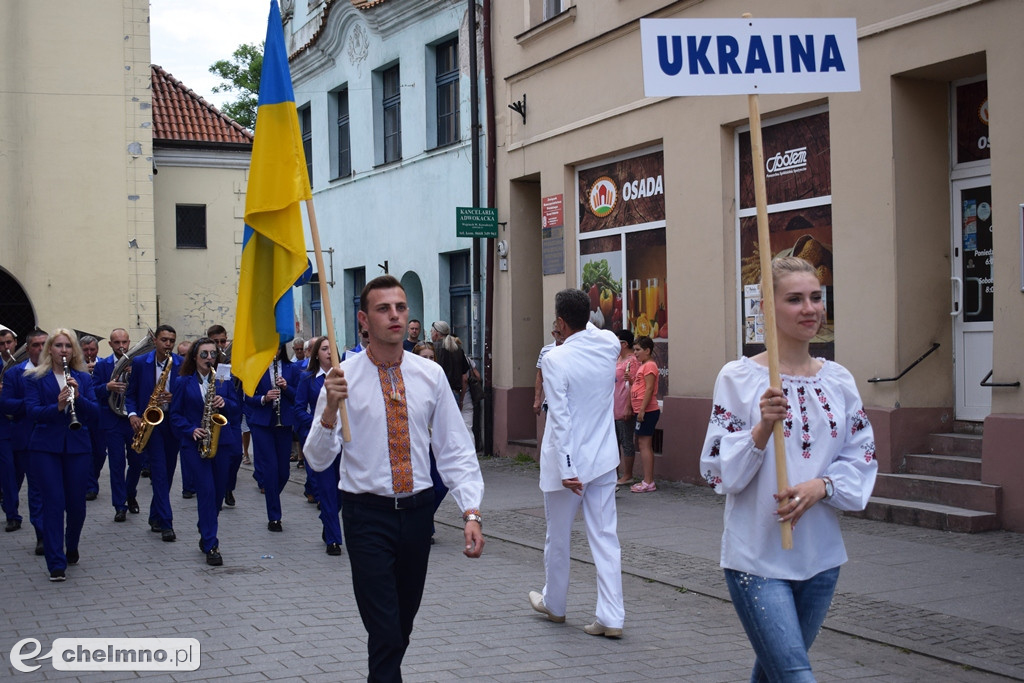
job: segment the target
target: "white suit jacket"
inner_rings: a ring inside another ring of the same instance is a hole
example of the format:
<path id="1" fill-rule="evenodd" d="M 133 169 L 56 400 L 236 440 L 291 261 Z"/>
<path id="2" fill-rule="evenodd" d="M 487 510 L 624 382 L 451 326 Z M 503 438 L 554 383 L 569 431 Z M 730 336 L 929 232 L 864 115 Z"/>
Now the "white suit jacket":
<path id="1" fill-rule="evenodd" d="M 540 488 L 547 492 L 562 490 L 562 479 L 577 478 L 585 484 L 617 467 L 619 458 L 614 425 L 613 396 L 616 362 L 620 349 L 619 339 L 612 331 L 600 330 L 588 323 L 587 328 L 569 336 L 563 344 L 549 351 L 542 360 L 541 367 L 548 410 L 540 460 Z"/>

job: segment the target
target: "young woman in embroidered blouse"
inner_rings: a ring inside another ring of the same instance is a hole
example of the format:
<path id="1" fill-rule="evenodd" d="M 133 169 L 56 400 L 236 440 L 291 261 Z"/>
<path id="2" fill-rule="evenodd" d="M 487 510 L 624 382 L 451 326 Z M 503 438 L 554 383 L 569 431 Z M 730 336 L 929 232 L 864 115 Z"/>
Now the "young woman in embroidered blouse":
<path id="1" fill-rule="evenodd" d="M 653 475 L 654 459 L 652 442 L 655 428 L 660 416 L 660 411 L 657 398 L 659 372 L 657 364 L 653 359 L 654 343 L 649 337 L 643 336 L 635 339 L 634 352 L 638 366 L 632 378 L 630 387 L 632 408 L 636 416 L 637 449 L 640 455 L 643 474 L 643 480 L 630 487 L 630 491 L 639 493 L 656 491 Z"/>
<path id="2" fill-rule="evenodd" d="M 824 316 L 821 288 L 812 265 L 796 257 L 778 257 L 772 263 L 782 389 L 770 388 L 766 353 L 728 363 L 720 372 L 714 390 L 713 410 L 701 457 L 702 472 L 717 492 L 727 495 L 721 561 L 732 600 L 756 655 L 751 681 L 814 681 L 807 652 L 828 612 L 840 567 L 847 558 L 838 522 L 838 511 L 864 509 L 873 488 L 876 471 L 873 434 L 851 373 L 836 363 L 811 356 L 809 348 Z M 777 493 L 772 431 L 775 422 L 782 421 L 790 486 Z M 793 550 L 782 550 L 780 521 L 793 523 Z"/>

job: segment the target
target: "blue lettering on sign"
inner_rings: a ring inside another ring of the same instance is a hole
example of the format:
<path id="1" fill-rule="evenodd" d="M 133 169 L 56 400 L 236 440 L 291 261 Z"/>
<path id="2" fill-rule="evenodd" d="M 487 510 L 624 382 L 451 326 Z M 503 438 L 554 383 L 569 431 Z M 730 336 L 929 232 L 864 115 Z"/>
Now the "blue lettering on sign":
<path id="1" fill-rule="evenodd" d="M 711 40 L 711 36 L 702 36 L 698 46 L 694 36 L 687 36 L 687 54 L 690 66 L 688 71 L 692 75 L 697 75 L 697 67 L 699 64 L 704 74 L 715 74 L 710 61 L 707 58 L 707 53 Z"/>
<path id="2" fill-rule="evenodd" d="M 750 36 L 746 45 L 742 47 L 735 36 L 727 35 L 686 36 L 686 49 L 684 57 L 681 35 L 657 35 L 658 60 L 662 72 L 669 76 L 677 76 L 685 67 L 690 75 L 776 73 L 793 72 L 822 73 L 830 71 L 845 72 L 846 68 L 839 44 L 834 34 L 824 34 L 820 54 L 816 49 L 814 34 L 805 35 L 771 35 L 771 55 L 760 35 Z M 712 40 L 717 58 L 717 69 L 708 54 L 712 47 Z"/>

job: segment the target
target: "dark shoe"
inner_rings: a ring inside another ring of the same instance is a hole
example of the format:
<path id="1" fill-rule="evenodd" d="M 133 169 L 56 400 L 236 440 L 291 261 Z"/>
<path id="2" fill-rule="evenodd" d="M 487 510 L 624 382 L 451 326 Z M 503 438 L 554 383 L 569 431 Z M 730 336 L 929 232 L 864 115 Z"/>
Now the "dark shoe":
<path id="1" fill-rule="evenodd" d="M 70 565 L 77 565 L 79 561 L 80 557 L 78 550 L 68 550 L 66 554 L 67 563 Z"/>
<path id="2" fill-rule="evenodd" d="M 117 510 L 115 514 L 114 521 L 117 522 L 126 522 L 126 510 Z"/>
<path id="3" fill-rule="evenodd" d="M 297 469 L 303 469 L 304 467 L 304 461 L 300 459 L 300 460 L 297 461 L 296 466 Z"/>
<path id="4" fill-rule="evenodd" d="M 20 520 L 14 519 L 9 519 L 6 523 L 5 528 L 5 532 L 12 532 L 20 529 L 22 524 Z"/>
<path id="5" fill-rule="evenodd" d="M 337 556 L 341 555 L 341 548 L 340 544 L 336 543 L 332 543 L 327 545 L 326 550 L 326 554 L 333 556 Z"/>
<path id="6" fill-rule="evenodd" d="M 143 468 L 140 472 L 140 477 L 145 478 L 150 478 L 150 469 L 148 468 Z"/>
<path id="7" fill-rule="evenodd" d="M 65 570 L 54 570 L 50 572 L 49 579 L 52 582 L 62 582 L 66 580 Z"/>
<path id="8" fill-rule="evenodd" d="M 282 532 L 283 530 L 282 523 L 279 519 L 274 521 L 269 521 L 267 527 L 269 531 L 276 532 Z"/>
<path id="9" fill-rule="evenodd" d="M 164 530 L 161 524 L 151 520 L 149 523 L 151 532 L 160 533 Z"/>
<path id="10" fill-rule="evenodd" d="M 194 497 L 195 493 L 191 491 L 183 491 L 182 494 L 182 498 L 187 499 L 191 499 Z"/>
<path id="11" fill-rule="evenodd" d="M 140 511 L 139 505 L 137 499 L 133 498 L 129 498 L 127 501 L 127 505 L 128 511 L 134 514 L 138 514 Z"/>
<path id="12" fill-rule="evenodd" d="M 94 491 L 88 491 L 85 496 L 86 501 L 95 501 L 98 495 L 98 492 Z"/>
<path id="13" fill-rule="evenodd" d="M 224 505 L 228 507 L 234 507 L 236 504 L 236 502 L 232 492 L 229 491 L 225 493 Z"/>
<path id="14" fill-rule="evenodd" d="M 317 503 L 316 497 L 314 495 L 310 494 L 306 494 L 306 499 L 308 504 L 312 504 Z"/>
<path id="15" fill-rule="evenodd" d="M 43 542 L 41 538 L 37 538 L 36 546 L 34 551 L 36 556 L 41 556 L 45 554 L 45 550 Z"/>
<path id="16" fill-rule="evenodd" d="M 176 535 L 173 529 L 168 528 L 161 531 L 161 540 L 165 542 L 174 542 L 176 539 Z"/>
<path id="17" fill-rule="evenodd" d="M 219 552 L 219 548 L 214 548 L 206 553 L 206 563 L 210 566 L 221 566 L 223 563 L 222 557 Z"/>

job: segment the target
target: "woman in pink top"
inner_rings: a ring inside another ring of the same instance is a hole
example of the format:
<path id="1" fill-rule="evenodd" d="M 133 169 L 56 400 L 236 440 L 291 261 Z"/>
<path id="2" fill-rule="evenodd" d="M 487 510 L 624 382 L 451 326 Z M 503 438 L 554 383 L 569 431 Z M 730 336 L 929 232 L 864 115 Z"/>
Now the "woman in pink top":
<path id="1" fill-rule="evenodd" d="M 614 414 L 616 435 L 620 451 L 620 465 L 617 486 L 632 483 L 635 458 L 634 440 L 635 418 L 630 399 L 630 381 L 634 372 L 640 366 L 633 352 L 634 337 L 629 329 L 617 332 L 620 342 L 620 353 L 617 360 L 614 389 Z"/>
<path id="2" fill-rule="evenodd" d="M 636 417 L 636 432 L 643 473 L 643 481 L 633 485 L 630 491 L 637 492 L 649 492 L 657 490 L 653 479 L 654 459 L 652 446 L 653 434 L 661 412 L 656 398 L 658 385 L 659 372 L 657 364 L 653 359 L 654 343 L 649 337 L 643 336 L 636 339 L 634 351 L 639 366 L 631 381 L 631 404 Z"/>

